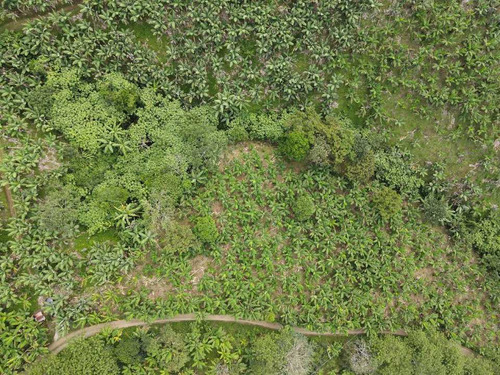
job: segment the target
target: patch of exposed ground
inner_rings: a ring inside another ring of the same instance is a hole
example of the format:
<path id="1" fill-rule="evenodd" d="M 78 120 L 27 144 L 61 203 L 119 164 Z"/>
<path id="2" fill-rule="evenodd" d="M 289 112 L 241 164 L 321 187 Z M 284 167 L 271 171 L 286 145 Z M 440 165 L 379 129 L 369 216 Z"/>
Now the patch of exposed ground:
<path id="1" fill-rule="evenodd" d="M 39 160 L 38 167 L 40 171 L 49 171 L 57 169 L 61 166 L 61 163 L 57 160 L 56 151 L 55 149 L 51 148 L 49 148 L 42 158 Z"/>
<path id="2" fill-rule="evenodd" d="M 219 201 L 215 201 L 212 206 L 212 211 L 215 216 L 219 216 L 223 211 L 224 209 L 221 202 Z"/>
<path id="3" fill-rule="evenodd" d="M 425 267 L 427 268 L 418 269 L 420 270 L 415 271 L 414 275 L 417 280 L 424 279 L 422 280 L 429 281 L 433 281 L 434 279 L 434 269 L 430 267 Z"/>
<path id="4" fill-rule="evenodd" d="M 254 150 L 261 156 L 266 155 L 271 155 L 271 161 L 274 162 L 275 158 L 273 155 L 275 149 L 270 145 L 265 143 L 257 142 L 242 142 L 237 144 L 230 146 L 226 152 L 222 156 L 218 164 L 219 169 L 222 173 L 226 166 L 233 161 L 236 160 L 243 162 L 242 154 L 247 154 Z M 268 166 L 267 165 L 267 161 L 263 160 L 264 167 Z"/>
<path id="5" fill-rule="evenodd" d="M 213 260 L 210 258 L 202 255 L 198 255 L 189 261 L 191 268 L 191 274 L 192 278 L 191 281 L 195 289 L 204 275 L 208 267 L 209 267 Z"/>

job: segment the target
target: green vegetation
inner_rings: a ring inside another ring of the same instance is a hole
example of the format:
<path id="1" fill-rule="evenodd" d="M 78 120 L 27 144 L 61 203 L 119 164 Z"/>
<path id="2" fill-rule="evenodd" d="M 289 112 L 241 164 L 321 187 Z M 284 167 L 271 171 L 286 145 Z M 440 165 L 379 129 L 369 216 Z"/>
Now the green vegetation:
<path id="1" fill-rule="evenodd" d="M 331 329 L 369 327 L 375 331 L 415 326 L 441 327 L 458 337 L 472 335 L 483 336 L 486 332 L 478 332 L 494 322 L 481 304 L 486 302 L 494 311 L 496 287 L 483 294 L 484 285 L 475 281 L 473 275 L 483 272 L 474 264 L 474 258 L 467 246 L 451 245 L 448 236 L 421 221 L 421 211 L 412 204 L 402 206 L 400 197 L 394 191 L 380 201 L 380 194 L 387 194 L 387 188 L 374 181 L 370 185 L 348 188 L 348 182 L 327 169 L 308 169 L 298 173 L 262 146 L 247 145 L 230 153 L 240 152 L 240 157 L 226 163 L 209 177 L 198 193 L 182 202 L 179 211 L 180 218 L 212 214 L 222 229 L 218 243 L 209 251 L 216 264 L 207 269 L 196 290 L 207 294 L 202 303 L 209 312 L 214 305 L 222 311 L 248 316 L 248 300 L 252 301 L 251 317 L 258 319 L 277 317 L 287 324 L 312 326 L 318 328 L 327 326 Z M 171 270 L 183 270 L 186 259 L 164 259 Z M 485 321 L 472 332 L 466 322 L 483 315 Z M 388 227 L 381 219 L 381 215 L 391 215 Z M 183 278 L 180 271 L 176 279 Z"/>
<path id="2" fill-rule="evenodd" d="M 336 374 L 353 374 L 410 375 L 414 374 L 463 375 L 494 375 L 498 369 L 494 363 L 483 358 L 464 355 L 456 345 L 444 338 L 441 334 L 416 331 L 403 338 L 389 335 L 369 337 L 307 337 L 286 329 L 275 332 L 260 328 L 245 327 L 237 324 L 215 323 L 172 323 L 174 324 L 133 329 L 106 331 L 92 338 L 75 340 L 57 356 L 52 355 L 35 364 L 26 373 L 30 375 L 79 375 L 99 372 L 104 375 L 117 374 L 158 374 L 166 372 L 173 374 L 248 374 L 305 375 L 313 373 L 321 375 Z"/>
<path id="3" fill-rule="evenodd" d="M 293 208 L 294 214 L 296 219 L 300 221 L 304 221 L 310 218 L 314 214 L 315 210 L 315 206 L 313 198 L 308 194 L 301 194 L 293 204 Z"/>
<path id="4" fill-rule="evenodd" d="M 218 329 L 197 326 L 182 332 L 169 327 L 157 332 L 90 339 L 56 357 L 43 358 L 38 372 L 95 373 L 228 373 L 394 373 L 396 364 L 401 373 L 494 373 L 499 362 L 500 284 L 500 161 L 499 86 L 500 34 L 498 5 L 494 0 L 450 1 L 263 1 L 239 2 L 223 0 L 83 0 L 79 6 L 71 1 L 1 1 L 0 26 L 0 294 L 0 373 L 18 373 L 45 353 L 50 338 L 84 326 L 114 319 L 152 319 L 184 313 L 226 314 L 330 331 L 364 328 L 370 336 L 327 348 L 288 331 L 258 336 L 220 333 Z M 458 342 L 489 358 L 483 363 L 461 358 L 448 340 Z M 408 339 L 374 337 L 382 330 L 398 329 L 441 332 L 412 334 Z M 47 320 L 37 324 L 30 316 L 40 309 Z"/>
<path id="5" fill-rule="evenodd" d="M 288 133 L 286 137 L 283 141 L 280 147 L 282 152 L 288 159 L 296 161 L 302 161 L 308 154 L 310 147 L 309 142 L 304 133 L 296 131 Z"/>
<path id="6" fill-rule="evenodd" d="M 396 215 L 401 212 L 402 200 L 400 195 L 389 187 L 384 187 L 379 190 L 375 191 L 372 198 L 372 201 L 375 207 L 378 211 L 380 216 L 383 221 L 388 221 Z"/>
<path id="7" fill-rule="evenodd" d="M 217 228 L 214 220 L 209 216 L 204 216 L 202 217 L 198 217 L 195 221 L 194 231 L 197 236 L 202 242 L 210 244 L 214 244 L 216 242 L 218 235 Z"/>

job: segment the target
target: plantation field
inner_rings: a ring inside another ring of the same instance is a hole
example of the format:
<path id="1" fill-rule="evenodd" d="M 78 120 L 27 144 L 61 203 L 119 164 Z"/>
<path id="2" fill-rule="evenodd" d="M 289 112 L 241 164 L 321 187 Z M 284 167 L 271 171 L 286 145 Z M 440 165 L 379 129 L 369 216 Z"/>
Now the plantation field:
<path id="1" fill-rule="evenodd" d="M 477 259 L 469 250 L 453 245 L 447 235 L 437 228 L 422 223 L 419 212 L 411 204 L 405 203 L 401 214 L 389 223 L 382 222 L 372 201 L 373 194 L 380 186 L 348 188 L 344 180 L 331 175 L 325 170 L 304 170 L 303 166 L 285 164 L 268 145 L 250 143 L 234 146 L 221 161 L 218 173 L 207 176 L 204 186 L 184 199 L 180 206 L 178 223 L 170 230 L 180 233 L 190 226 L 189 217 L 214 217 L 220 234 L 216 244 L 197 249 L 196 241 L 179 244 L 174 233 L 159 242 L 164 244 L 161 250 L 151 253 L 151 260 L 125 289 L 136 290 L 143 286 L 142 296 L 149 296 L 136 302 L 136 308 L 153 313 L 161 306 L 161 311 L 205 311 L 209 313 L 230 313 L 241 317 L 281 322 L 318 329 L 337 330 L 361 328 L 377 331 L 423 326 L 441 328 L 457 339 L 477 344 L 495 339 L 499 317 L 494 296 L 484 289 L 482 272 L 477 266 Z M 293 213 L 298 197 L 309 195 L 314 202 L 315 213 L 305 221 L 297 220 Z M 118 310 L 123 309 L 124 300 L 120 299 L 116 306 Z"/>
<path id="2" fill-rule="evenodd" d="M 369 336 L 343 347 L 327 345 L 314 355 L 307 340 L 281 332 L 269 335 L 245 334 L 240 343 L 212 328 L 153 334 L 127 341 L 108 334 L 81 344 L 109 359 L 110 366 L 90 354 L 89 362 L 101 364 L 92 371 L 103 374 L 156 373 L 173 364 L 167 352 L 169 334 L 180 347 L 192 345 L 172 373 L 191 374 L 331 375 L 348 371 L 355 374 L 408 375 L 427 373 L 415 363 L 429 363 L 443 374 L 495 374 L 500 366 L 500 64 L 500 11 L 496 0 L 446 1 L 403 0 L 315 1 L 144 0 L 0 1 L 0 338 L 0 373 L 17 374 L 46 354 L 49 342 L 76 329 L 118 319 L 152 320 L 183 314 L 221 314 L 331 332 L 364 329 Z M 484 369 L 456 356 L 453 341 L 476 351 L 488 363 Z M 411 332 L 407 342 L 376 340 L 377 332 L 403 329 Z M 310 367 L 289 368 L 292 348 L 311 354 Z M 88 373 L 74 358 L 70 349 L 66 373 Z M 400 366 L 392 367 L 385 356 L 392 345 L 398 348 Z M 51 357 L 39 371 L 49 373 L 65 362 Z M 265 347 L 288 348 L 277 361 Z M 130 363 L 120 349 L 138 354 Z M 194 346 L 207 343 L 207 353 L 197 353 Z M 42 323 L 32 319 L 37 310 L 45 314 Z M 247 343 L 262 338 L 261 348 Z M 5 191 L 13 197 L 10 211 Z M 443 347 L 441 358 L 430 356 Z"/>
<path id="3" fill-rule="evenodd" d="M 298 81 L 304 81 L 311 85 L 305 95 L 292 98 L 302 106 L 314 106 L 319 111 L 347 116 L 355 125 L 362 127 L 367 122 L 375 129 L 386 134 L 391 142 L 412 150 L 414 155 L 422 164 L 440 162 L 443 166 L 448 179 L 470 178 L 484 188 L 488 199 L 494 204 L 500 204 L 498 193 L 499 153 L 498 138 L 500 134 L 498 120 L 492 117 L 492 127 L 475 133 L 469 125 L 470 120 L 460 112 L 447 105 L 439 105 L 423 108 L 404 80 L 398 82 L 385 76 L 384 68 L 381 72 L 365 71 L 366 66 L 378 64 L 374 55 L 350 56 L 350 67 L 341 59 L 337 64 L 333 63 L 334 76 L 328 75 L 332 70 L 324 67 L 326 58 L 321 55 L 312 60 L 309 56 L 310 50 L 302 51 L 299 39 L 296 46 L 284 52 L 289 58 L 278 63 L 279 68 L 287 71 Z M 227 77 L 239 77 L 250 92 L 255 89 L 254 98 L 241 98 L 241 92 L 237 96 L 242 102 L 238 104 L 254 112 L 287 107 L 291 104 L 285 100 L 295 90 L 291 88 L 278 96 L 272 88 L 274 71 L 267 68 L 275 62 L 266 62 L 267 54 L 260 58 L 253 40 L 240 45 L 241 50 L 236 56 L 242 60 L 237 64 L 228 60 L 227 55 L 222 55 L 221 71 L 215 75 L 208 66 L 190 73 L 198 76 L 198 83 L 207 90 L 210 97 L 218 96 L 219 105 L 231 105 L 222 101 L 231 99 L 220 94 L 222 87 L 231 89 L 232 82 L 226 82 Z M 176 40 L 170 32 L 163 34 L 155 33 L 154 21 L 148 19 L 149 23 L 133 23 L 125 27 L 132 31 L 139 42 L 147 45 L 157 54 L 159 61 L 166 63 L 176 61 L 178 54 L 172 54 L 172 49 L 185 44 L 186 39 Z M 421 45 L 409 40 L 400 40 L 397 36 L 399 52 L 392 51 L 391 59 L 406 59 L 403 54 L 396 58 L 393 54 L 404 51 L 410 55 L 425 51 L 426 40 Z M 195 58 L 187 52 L 179 62 L 170 67 L 175 75 L 182 74 L 182 65 L 186 63 L 185 59 Z M 434 84 L 449 73 L 440 72 L 441 77 L 422 77 L 414 77 L 410 68 L 407 79 L 428 79 Z M 248 80 L 245 74 L 251 74 L 253 69 L 263 75 L 262 79 Z M 388 10 L 384 7 L 374 11 L 376 17 L 384 17 Z M 375 95 L 371 80 L 382 81 L 376 89 L 384 93 Z M 318 74 L 325 86 L 310 82 L 313 75 Z M 403 25 L 396 26 L 401 36 L 409 31 Z M 201 103 L 209 100 L 205 93 L 200 93 Z M 249 73 L 238 65 L 249 63 Z M 220 31 L 223 35 L 227 32 L 225 24 Z M 207 59 L 216 58 L 206 51 L 202 51 L 208 54 Z M 396 68 L 404 62 L 393 62 Z M 372 32 L 382 32 L 377 27 Z M 437 59 L 431 53 L 429 59 Z M 394 74 L 393 69 L 386 74 Z M 269 93 L 276 96 L 269 98 Z M 188 97 L 189 102 L 195 99 Z"/>

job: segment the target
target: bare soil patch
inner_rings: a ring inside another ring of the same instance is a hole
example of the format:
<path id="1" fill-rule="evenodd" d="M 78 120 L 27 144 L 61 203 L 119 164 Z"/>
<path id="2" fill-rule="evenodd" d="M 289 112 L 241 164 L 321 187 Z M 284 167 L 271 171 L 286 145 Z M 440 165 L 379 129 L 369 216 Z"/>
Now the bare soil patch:
<path id="1" fill-rule="evenodd" d="M 192 278 L 191 283 L 196 287 L 199 283 L 201 279 L 204 275 L 206 270 L 213 261 L 211 258 L 201 255 L 199 255 L 189 261 L 192 270 L 191 273 Z"/>

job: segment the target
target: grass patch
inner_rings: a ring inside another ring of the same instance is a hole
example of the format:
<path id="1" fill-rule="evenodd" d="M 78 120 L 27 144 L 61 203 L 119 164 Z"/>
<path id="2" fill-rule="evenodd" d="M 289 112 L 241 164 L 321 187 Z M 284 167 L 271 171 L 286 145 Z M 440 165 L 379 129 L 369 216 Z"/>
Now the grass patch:
<path id="1" fill-rule="evenodd" d="M 81 234 L 75 238 L 73 248 L 77 251 L 81 251 L 90 247 L 96 243 L 111 242 L 109 243 L 115 244 L 119 242 L 118 233 L 115 229 L 110 229 L 90 236 L 85 232 Z"/>
<path id="2" fill-rule="evenodd" d="M 498 175 L 498 167 L 496 161 L 499 155 L 497 150 L 487 142 L 476 141 L 463 135 L 463 131 L 459 129 L 460 124 L 457 114 L 434 109 L 428 119 L 423 118 L 409 109 L 404 108 L 403 99 L 391 95 L 383 103 L 383 111 L 391 118 L 397 121 L 386 125 L 385 132 L 391 145 L 402 145 L 402 148 L 410 150 L 418 162 L 423 165 L 427 163 L 441 163 L 444 167 L 445 176 L 449 179 L 460 179 L 469 178 L 483 188 L 485 192 L 485 201 L 495 205 L 500 205 L 500 195 L 497 183 Z"/>
<path id="3" fill-rule="evenodd" d="M 157 53 L 159 60 L 164 62 L 166 59 L 166 50 L 169 45 L 169 41 L 168 37 L 164 35 L 158 38 L 154 33 L 154 28 L 146 23 L 131 23 L 127 25 L 122 25 L 122 28 L 127 29 L 133 32 L 138 41 L 145 43 L 153 50 Z"/>

